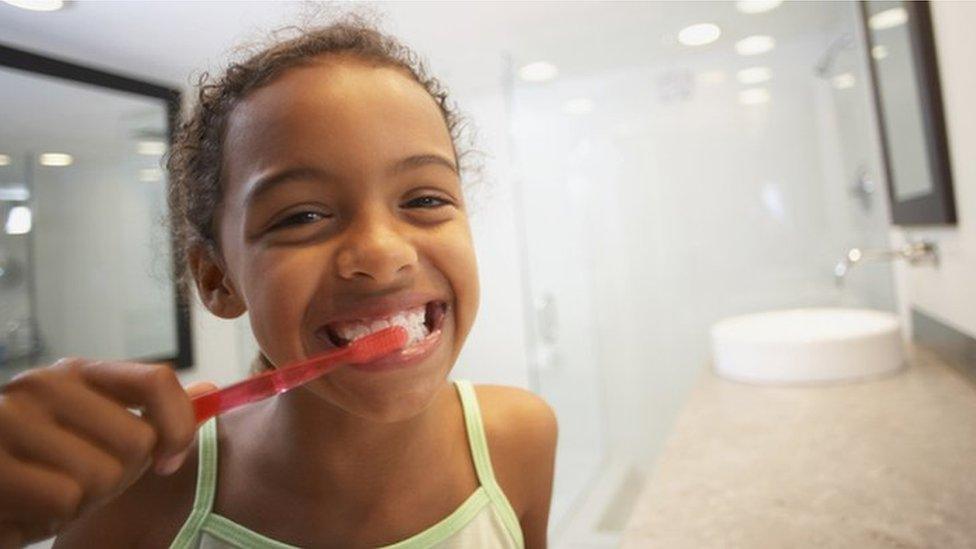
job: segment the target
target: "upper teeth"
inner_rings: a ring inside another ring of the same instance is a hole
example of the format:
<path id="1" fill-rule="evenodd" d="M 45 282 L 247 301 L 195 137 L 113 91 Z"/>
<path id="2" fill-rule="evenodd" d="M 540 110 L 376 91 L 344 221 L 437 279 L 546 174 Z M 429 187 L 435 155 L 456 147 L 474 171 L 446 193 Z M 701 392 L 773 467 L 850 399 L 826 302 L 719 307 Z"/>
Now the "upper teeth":
<path id="1" fill-rule="evenodd" d="M 337 335 L 346 340 L 353 341 L 366 335 L 389 327 L 394 325 L 403 327 L 407 331 L 408 337 L 407 345 L 413 344 L 427 336 L 429 332 L 425 323 L 426 306 L 420 306 L 398 312 L 391 316 L 380 319 L 350 321 L 333 324 L 332 326 Z"/>

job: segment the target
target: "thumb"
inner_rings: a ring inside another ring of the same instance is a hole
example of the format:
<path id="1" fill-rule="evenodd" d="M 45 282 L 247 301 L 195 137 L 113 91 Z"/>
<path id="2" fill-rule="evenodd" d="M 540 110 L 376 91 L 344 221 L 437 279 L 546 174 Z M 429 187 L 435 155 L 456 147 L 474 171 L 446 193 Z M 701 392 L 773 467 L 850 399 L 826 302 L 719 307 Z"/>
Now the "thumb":
<path id="1" fill-rule="evenodd" d="M 158 460 L 155 469 L 158 474 L 166 475 L 176 471 L 182 466 L 191 447 L 188 447 L 177 454 Z M 184 387 L 188 397 L 192 398 L 218 388 L 214 383 L 207 381 L 201 381 L 192 383 Z"/>
<path id="2" fill-rule="evenodd" d="M 218 388 L 214 383 L 207 381 L 198 381 L 190 384 L 184 387 L 185 390 L 190 398 L 192 398 L 201 394 L 214 390 Z"/>

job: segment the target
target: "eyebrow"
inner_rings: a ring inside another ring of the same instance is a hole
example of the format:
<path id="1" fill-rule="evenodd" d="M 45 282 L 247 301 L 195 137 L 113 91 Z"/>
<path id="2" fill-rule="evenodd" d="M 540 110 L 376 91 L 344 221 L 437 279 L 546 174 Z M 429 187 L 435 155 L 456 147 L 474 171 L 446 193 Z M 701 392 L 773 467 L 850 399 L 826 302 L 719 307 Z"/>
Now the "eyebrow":
<path id="1" fill-rule="evenodd" d="M 439 154 L 420 154 L 410 156 L 400 160 L 393 165 L 390 169 L 390 174 L 394 175 L 401 172 L 431 164 L 445 166 L 457 175 L 458 169 L 454 162 L 446 157 Z"/>
<path id="2" fill-rule="evenodd" d="M 297 165 L 262 177 L 252 186 L 245 199 L 246 206 L 253 203 L 258 197 L 277 185 L 292 180 L 313 179 L 321 181 L 334 181 L 338 179 L 335 175 L 325 170 L 316 167 L 304 165 Z M 439 165 L 450 169 L 453 173 L 458 174 L 458 169 L 455 163 L 445 156 L 438 154 L 418 154 L 404 158 L 392 164 L 388 170 L 390 176 L 428 165 Z"/>

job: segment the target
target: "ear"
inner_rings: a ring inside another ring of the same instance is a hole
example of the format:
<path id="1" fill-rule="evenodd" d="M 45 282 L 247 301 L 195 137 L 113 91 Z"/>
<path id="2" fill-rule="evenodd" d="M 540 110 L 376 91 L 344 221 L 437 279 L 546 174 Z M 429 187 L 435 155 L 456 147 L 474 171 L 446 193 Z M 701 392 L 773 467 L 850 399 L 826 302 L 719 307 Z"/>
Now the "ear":
<path id="1" fill-rule="evenodd" d="M 234 286 L 222 261 L 204 245 L 197 245 L 190 250 L 188 259 L 190 268 L 201 300 L 208 310 L 219 317 L 227 319 L 235 318 L 246 312 L 246 306 L 242 297 Z"/>

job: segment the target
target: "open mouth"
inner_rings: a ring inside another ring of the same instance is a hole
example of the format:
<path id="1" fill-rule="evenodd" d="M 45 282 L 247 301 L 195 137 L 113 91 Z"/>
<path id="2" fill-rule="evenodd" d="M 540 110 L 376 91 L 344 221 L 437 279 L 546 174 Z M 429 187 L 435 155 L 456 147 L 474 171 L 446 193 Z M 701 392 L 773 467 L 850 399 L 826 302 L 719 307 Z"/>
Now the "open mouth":
<path id="1" fill-rule="evenodd" d="M 423 305 L 399 311 L 387 316 L 328 323 L 322 329 L 330 342 L 337 347 L 344 347 L 353 341 L 371 333 L 393 326 L 401 326 L 407 331 L 408 337 L 407 346 L 417 343 L 442 327 L 447 309 L 447 303 L 442 301 L 432 301 Z"/>

